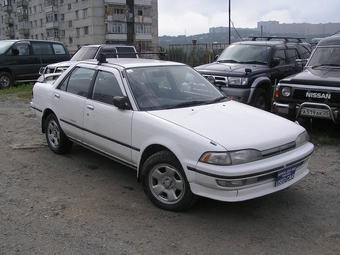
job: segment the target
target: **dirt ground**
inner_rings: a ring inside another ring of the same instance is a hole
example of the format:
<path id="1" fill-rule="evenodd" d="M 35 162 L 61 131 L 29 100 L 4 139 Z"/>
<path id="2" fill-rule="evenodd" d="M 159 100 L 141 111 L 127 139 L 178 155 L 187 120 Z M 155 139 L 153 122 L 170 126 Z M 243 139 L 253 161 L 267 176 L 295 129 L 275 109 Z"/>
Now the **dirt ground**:
<path id="1" fill-rule="evenodd" d="M 299 182 L 287 189 L 271 195 L 249 201 L 234 203 L 226 203 L 200 198 L 188 212 L 178 213 L 161 210 L 153 206 L 144 194 L 134 171 L 79 146 L 75 146 L 69 154 L 61 156 L 52 153 L 47 146 L 44 135 L 40 131 L 39 121 L 31 115 L 28 102 L 13 96 L 0 96 L 0 254 L 115 254 L 138 255 L 142 254 L 211 255 L 224 254 L 228 255 L 245 254 L 304 254 L 309 255 L 332 254 L 340 254 L 340 156 L 340 138 L 335 138 L 331 145 L 317 144 L 310 163 L 310 174 Z"/>

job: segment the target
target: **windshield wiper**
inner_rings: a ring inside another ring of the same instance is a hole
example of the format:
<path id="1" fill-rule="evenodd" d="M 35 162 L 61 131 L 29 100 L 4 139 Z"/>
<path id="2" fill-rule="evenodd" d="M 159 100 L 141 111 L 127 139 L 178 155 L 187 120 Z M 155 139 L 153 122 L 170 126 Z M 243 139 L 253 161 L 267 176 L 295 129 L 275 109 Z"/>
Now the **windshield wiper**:
<path id="1" fill-rule="evenodd" d="M 214 100 L 207 102 L 205 103 L 208 104 L 213 104 L 227 99 L 227 97 L 223 96 L 219 97 L 214 99 Z"/>
<path id="2" fill-rule="evenodd" d="M 206 104 L 206 101 L 200 101 L 196 100 L 194 101 L 190 101 L 182 102 L 178 104 L 167 107 L 166 109 L 169 109 L 178 108 L 190 106 L 201 105 Z"/>
<path id="3" fill-rule="evenodd" d="M 219 60 L 216 62 L 225 63 L 239 63 L 239 61 L 234 60 L 230 59 L 228 60 Z"/>
<path id="4" fill-rule="evenodd" d="M 245 61 L 241 63 L 252 64 L 261 64 L 265 65 L 267 63 L 262 61 L 258 61 L 252 60 L 254 61 Z"/>
<path id="5" fill-rule="evenodd" d="M 333 66 L 340 67 L 340 64 L 339 64 L 325 63 L 327 64 L 323 64 L 312 66 L 313 69 L 321 66 Z"/>

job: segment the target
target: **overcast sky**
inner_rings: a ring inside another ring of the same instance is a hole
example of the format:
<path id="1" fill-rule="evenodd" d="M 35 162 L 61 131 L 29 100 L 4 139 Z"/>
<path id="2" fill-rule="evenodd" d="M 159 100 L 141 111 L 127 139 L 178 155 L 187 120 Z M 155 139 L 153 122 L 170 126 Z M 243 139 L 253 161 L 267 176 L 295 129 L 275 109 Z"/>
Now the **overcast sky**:
<path id="1" fill-rule="evenodd" d="M 257 28 L 257 21 L 264 21 L 275 20 L 281 23 L 302 23 L 304 22 L 313 24 L 326 23 L 340 23 L 340 0 L 231 0 L 231 21 L 235 28 Z M 159 36 L 167 35 L 171 36 L 184 35 L 193 35 L 207 33 L 209 32 L 209 28 L 223 26 L 228 28 L 229 6 L 229 0 L 158 0 Z"/>

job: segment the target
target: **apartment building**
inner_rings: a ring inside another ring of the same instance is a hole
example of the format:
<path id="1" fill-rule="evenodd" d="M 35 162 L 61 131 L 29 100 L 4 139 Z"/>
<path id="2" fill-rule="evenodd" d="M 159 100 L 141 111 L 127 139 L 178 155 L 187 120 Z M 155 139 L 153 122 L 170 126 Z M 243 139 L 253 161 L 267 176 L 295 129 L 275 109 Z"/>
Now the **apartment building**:
<path id="1" fill-rule="evenodd" d="M 80 46 L 92 44 L 113 44 L 134 45 L 138 51 L 147 51 L 158 46 L 158 0 L 2 0 L 0 12 L 0 40 L 11 39 L 33 39 L 61 41 L 66 43 L 71 53 L 76 51 Z"/>

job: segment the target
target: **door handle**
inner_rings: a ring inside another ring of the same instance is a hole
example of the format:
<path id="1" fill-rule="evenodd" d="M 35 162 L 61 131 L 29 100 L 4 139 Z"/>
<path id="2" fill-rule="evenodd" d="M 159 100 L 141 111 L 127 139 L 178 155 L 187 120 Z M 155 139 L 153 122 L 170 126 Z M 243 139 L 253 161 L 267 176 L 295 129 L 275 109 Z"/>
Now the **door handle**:
<path id="1" fill-rule="evenodd" d="M 87 109 L 92 110 L 92 111 L 96 108 L 92 105 L 87 105 Z"/>
<path id="2" fill-rule="evenodd" d="M 60 95 L 59 94 L 55 94 L 54 97 L 58 99 L 60 98 Z"/>

